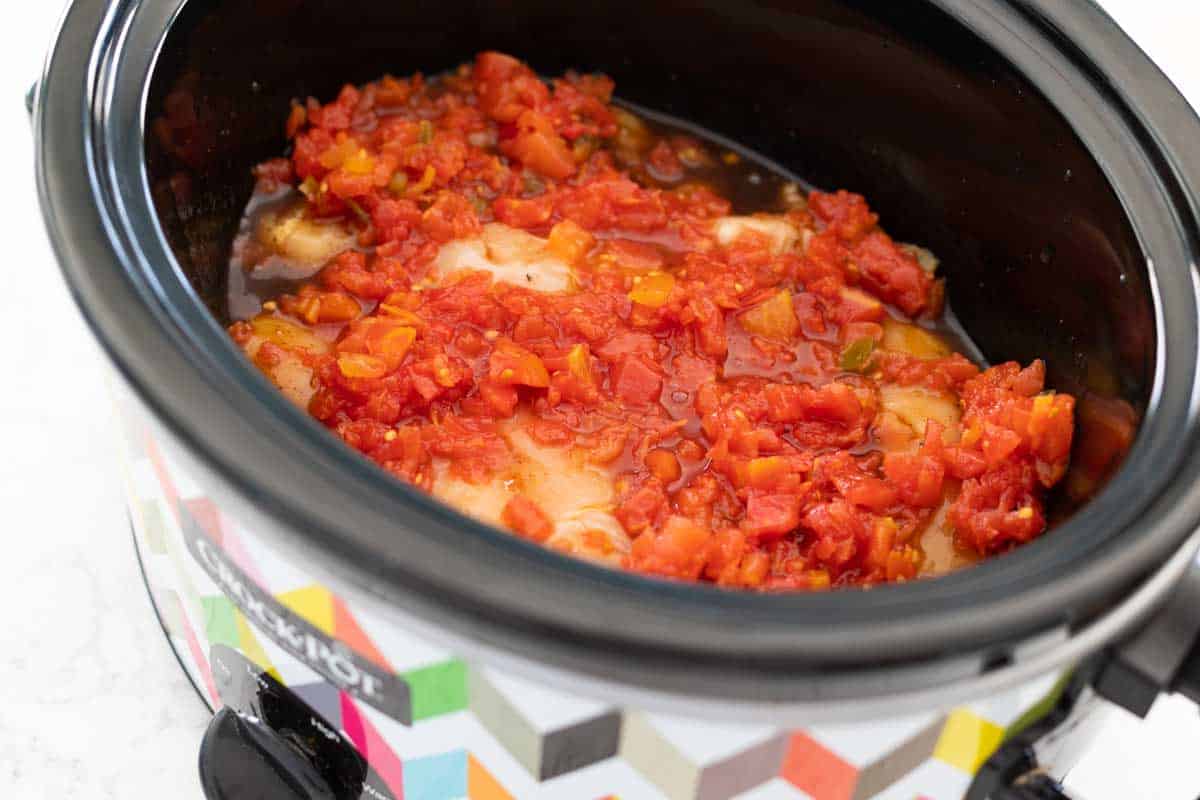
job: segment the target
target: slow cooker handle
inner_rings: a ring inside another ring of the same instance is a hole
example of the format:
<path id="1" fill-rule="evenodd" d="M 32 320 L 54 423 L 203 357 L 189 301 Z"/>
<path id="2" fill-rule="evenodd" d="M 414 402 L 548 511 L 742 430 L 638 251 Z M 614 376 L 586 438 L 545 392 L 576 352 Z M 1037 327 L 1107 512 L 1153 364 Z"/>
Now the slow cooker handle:
<path id="1" fill-rule="evenodd" d="M 318 769 L 311 756 L 287 741 L 259 719 L 223 707 L 216 712 L 206 731 L 200 748 L 199 767 L 201 785 L 207 800 L 250 800 L 267 797 L 280 800 L 341 800 Z"/>
<path id="2" fill-rule="evenodd" d="M 360 800 L 362 796 L 389 798 L 393 795 L 381 784 L 353 743 L 338 731 L 339 727 L 241 653 L 221 644 L 213 644 L 209 655 L 214 687 L 223 706 L 217 710 L 202 740 L 198 763 L 201 785 L 207 800 Z M 328 713 L 336 713 L 338 699 L 334 693 Z"/>
<path id="3" fill-rule="evenodd" d="M 1070 800 L 1067 792 L 1038 764 L 1036 743 L 1066 726 L 1084 692 L 1091 692 L 1143 719 L 1161 693 L 1178 693 L 1200 705 L 1200 560 L 1194 561 L 1162 607 L 1131 636 L 1080 664 L 1051 711 L 1000 747 L 979 769 L 964 800 Z"/>
<path id="4" fill-rule="evenodd" d="M 1161 608 L 1131 637 L 1113 646 L 1093 680 L 1093 687 L 1101 696 L 1143 719 L 1161 693 L 1179 693 L 1200 704 L 1200 561 L 1194 561 Z"/>

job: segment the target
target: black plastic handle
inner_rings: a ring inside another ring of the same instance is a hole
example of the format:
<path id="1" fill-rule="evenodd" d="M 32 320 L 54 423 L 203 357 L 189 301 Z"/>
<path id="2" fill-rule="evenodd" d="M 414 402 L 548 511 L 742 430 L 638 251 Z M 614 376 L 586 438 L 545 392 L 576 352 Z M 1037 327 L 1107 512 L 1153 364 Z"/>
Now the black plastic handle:
<path id="1" fill-rule="evenodd" d="M 1200 607 L 1200 561 L 1195 561 L 1190 567 L 1162 606 L 1147 620 L 1140 625 L 1134 635 L 1110 648 L 1108 659 L 1094 680 L 1094 687 L 1100 695 L 1140 717 L 1145 717 L 1154 702 L 1161 693 L 1177 692 L 1200 703 Z"/>
<path id="2" fill-rule="evenodd" d="M 1000 747 L 977 772 L 965 800 L 1068 800 L 1064 788 L 1039 767 L 1034 746 L 1037 741 L 1065 723 L 1085 688 L 1138 717 L 1145 717 L 1159 694 L 1177 692 L 1200 705 L 1200 601 L 1200 561 L 1194 562 L 1164 603 L 1127 638 L 1079 665 L 1052 711 Z"/>
<path id="3" fill-rule="evenodd" d="M 358 800 L 363 797 L 391 798 L 385 787 L 377 786 L 365 760 L 339 730 L 300 698 L 239 653 L 222 645 L 213 645 L 210 656 L 213 678 L 224 707 L 217 711 L 204 736 L 199 755 L 200 781 L 207 800 Z"/>
<path id="4" fill-rule="evenodd" d="M 1036 775 L 1024 782 L 999 789 L 989 800 L 1069 800 L 1059 784 L 1052 779 L 1045 775 Z"/>
<path id="5" fill-rule="evenodd" d="M 205 734 L 200 750 L 199 767 L 201 784 L 207 800 L 336 800 L 341 800 L 309 757 L 289 743 L 261 721 L 224 707 L 216 713 Z"/>

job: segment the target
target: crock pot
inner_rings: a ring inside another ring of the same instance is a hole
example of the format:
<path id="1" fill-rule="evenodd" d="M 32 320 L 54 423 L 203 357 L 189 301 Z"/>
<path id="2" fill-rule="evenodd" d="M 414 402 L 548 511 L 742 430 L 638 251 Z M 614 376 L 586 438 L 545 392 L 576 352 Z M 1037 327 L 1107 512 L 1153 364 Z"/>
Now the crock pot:
<path id="1" fill-rule="evenodd" d="M 821 797 L 868 797 L 907 783 L 931 797 L 957 797 L 987 755 L 1056 697 L 1057 674 L 1136 629 L 1162 604 L 1195 557 L 1200 503 L 1196 438 L 1200 123 L 1170 83 L 1102 11 L 1087 2 L 786 0 L 584 4 L 447 2 L 76 0 L 67 11 L 33 99 L 39 191 L 53 246 L 78 304 L 116 369 L 118 398 L 129 419 L 130 506 L 151 593 L 181 659 L 211 705 L 243 712 L 230 733 L 283 761 L 325 740 L 354 747 L 319 760 L 308 779 L 338 796 L 489 797 L 729 797 L 761 785 Z M 592 68 L 613 75 L 624 100 L 703 124 L 819 187 L 848 187 L 869 197 L 895 234 L 938 252 L 958 318 L 989 360 L 1048 358 L 1051 385 L 1125 404 L 1140 418 L 1136 439 L 1107 483 L 1079 508 L 1059 497 L 1057 526 L 1038 541 L 959 574 L 867 591 L 762 596 L 649 580 L 550 553 L 469 519 L 375 469 L 281 397 L 239 354 L 220 324 L 227 254 L 252 183 L 249 166 L 284 149 L 282 121 L 292 97 L 329 97 L 342 82 L 449 67 L 486 48 L 514 52 L 545 73 Z M 292 741 L 269 733 L 285 696 L 317 726 Z M 185 125 L 188 147 L 166 154 L 151 131 L 158 125 Z M 331 763 L 352 771 L 343 785 Z"/>

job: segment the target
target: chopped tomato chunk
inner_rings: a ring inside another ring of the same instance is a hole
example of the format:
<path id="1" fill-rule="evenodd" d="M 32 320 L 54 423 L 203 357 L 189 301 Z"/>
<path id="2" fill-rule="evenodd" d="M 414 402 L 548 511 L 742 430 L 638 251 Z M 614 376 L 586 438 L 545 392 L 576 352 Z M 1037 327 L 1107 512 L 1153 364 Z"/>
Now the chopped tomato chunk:
<path id="1" fill-rule="evenodd" d="M 747 501 L 746 516 L 743 527 L 746 533 L 760 541 L 778 538 L 790 532 L 799 525 L 800 513 L 800 503 L 798 497 L 791 495 L 765 495 L 752 493 Z"/>
<path id="2" fill-rule="evenodd" d="M 662 378 L 658 371 L 650 364 L 644 356 L 630 355 L 618 361 L 611 374 L 613 393 L 626 402 L 636 404 L 653 402 L 658 399 L 662 386 Z"/>
<path id="3" fill-rule="evenodd" d="M 543 542 L 553 533 L 553 523 L 543 510 L 535 503 L 524 495 L 520 494 L 515 496 L 505 505 L 502 518 L 504 523 L 516 533 L 522 537 L 535 542 Z"/>
<path id="4" fill-rule="evenodd" d="M 544 363 L 537 355 L 506 339 L 498 344 L 490 356 L 488 376 L 492 381 L 504 385 L 521 385 L 538 388 L 543 388 L 549 386 L 549 374 Z"/>

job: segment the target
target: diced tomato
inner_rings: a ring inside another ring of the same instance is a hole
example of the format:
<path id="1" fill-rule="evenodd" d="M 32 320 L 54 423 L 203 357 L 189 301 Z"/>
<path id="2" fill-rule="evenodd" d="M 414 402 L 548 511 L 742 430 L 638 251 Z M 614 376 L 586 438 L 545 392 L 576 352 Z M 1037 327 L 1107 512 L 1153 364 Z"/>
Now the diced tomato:
<path id="1" fill-rule="evenodd" d="M 1073 438 L 1074 398 L 1060 394 L 1038 395 L 1033 400 L 1033 407 L 1028 429 L 1031 450 L 1036 454 L 1039 478 L 1044 486 L 1049 487 L 1058 482 L 1065 472 Z"/>
<path id="2" fill-rule="evenodd" d="M 950 506 L 948 517 L 960 542 L 983 554 L 996 552 L 1014 544 L 1029 540 L 1045 527 L 1040 501 L 1032 494 L 1037 475 L 1032 466 L 1006 463 L 999 468 L 985 473 L 979 477 L 965 480 L 958 496 Z"/>
<path id="3" fill-rule="evenodd" d="M 921 558 L 917 550 L 911 546 L 904 546 L 889 553 L 885 570 L 885 579 L 889 581 L 909 580 L 916 577 Z"/>
<path id="4" fill-rule="evenodd" d="M 756 492 L 750 495 L 746 504 L 746 515 L 741 529 L 758 541 L 772 541 L 792 531 L 798 526 L 800 519 L 800 498 L 794 495 L 780 495 L 760 494 Z"/>
<path id="5" fill-rule="evenodd" d="M 610 374 L 613 393 L 627 403 L 642 404 L 653 402 L 658 399 L 662 389 L 662 378 L 658 371 L 643 355 L 630 355 L 620 360 L 613 368 Z"/>
<path id="6" fill-rule="evenodd" d="M 839 191 L 833 194 L 814 192 L 808 197 L 808 206 L 815 216 L 826 224 L 840 238 L 849 241 L 854 241 L 866 235 L 876 225 L 878 218 L 869 209 L 863 196 L 844 191 Z"/>
<path id="7" fill-rule="evenodd" d="M 708 552 L 707 545 L 711 535 L 707 529 L 681 516 L 676 515 L 668 518 L 661 531 L 647 531 L 634 540 L 629 562 L 631 568 L 643 572 L 681 579 L 696 579 L 703 569 Z"/>
<path id="8" fill-rule="evenodd" d="M 480 232 L 480 225 L 471 203 L 460 195 L 447 191 L 442 191 L 437 193 L 433 203 L 422 213 L 422 227 L 432 240 L 442 242 L 474 236 Z"/>
<path id="9" fill-rule="evenodd" d="M 502 522 L 522 537 L 538 543 L 544 542 L 553 532 L 553 523 L 543 510 L 535 503 L 523 494 L 517 494 L 505 506 L 502 513 Z"/>
<path id="10" fill-rule="evenodd" d="M 550 121 L 537 111 L 527 110 L 522 112 L 517 120 L 515 137 L 501 141 L 500 148 L 502 152 L 547 177 L 558 180 L 574 175 L 576 165 L 570 149 L 562 137 L 555 132 Z"/>
<path id="11" fill-rule="evenodd" d="M 652 124 L 612 104 L 612 80 L 573 72 L 548 82 L 515 57 L 484 51 L 472 63 L 429 80 L 419 74 L 342 88 L 332 100 L 294 102 L 283 125 L 292 153 L 254 168 L 256 199 L 288 207 L 247 221 L 233 256 L 253 279 L 308 274 L 228 332 L 257 367 L 346 443 L 401 479 L 435 494 L 444 479 L 476 484 L 483 498 L 506 491 L 500 521 L 524 538 L 648 574 L 760 591 L 805 591 L 915 579 L 923 568 L 922 546 L 937 536 L 953 536 L 960 550 L 986 556 L 1018 545 L 1044 532 L 1046 489 L 1064 482 L 1070 499 L 1083 500 L 1105 481 L 1134 441 L 1139 415 L 1114 395 L 1116 379 L 1097 369 L 1077 410 L 1073 397 L 1046 390 L 1047 365 L 1006 363 L 982 370 L 916 319 L 941 313 L 945 288 L 928 253 L 891 240 L 862 196 L 782 188 L 783 214 L 738 208 L 758 220 L 730 242 L 718 237 L 734 207 L 718 190 L 745 180 L 747 165 L 718 145 Z M 153 132 L 170 155 L 195 166 L 215 144 L 186 85 L 171 92 Z M 556 521 L 537 502 L 542 467 L 581 489 L 578 510 L 596 515 L 596 526 L 554 537 Z M 180 177 L 168 189 L 183 203 L 194 189 Z"/>
<path id="12" fill-rule="evenodd" d="M 798 331 L 799 323 L 794 310 L 791 292 L 783 290 L 772 294 L 769 298 L 755 306 L 741 315 L 740 322 L 746 330 L 758 335 L 785 341 L 791 339 Z"/>
<path id="13" fill-rule="evenodd" d="M 812 549 L 813 554 L 831 567 L 839 570 L 849 564 L 859 552 L 860 543 L 867 539 L 871 526 L 869 518 L 855 510 L 853 506 L 841 500 L 832 500 L 812 507 L 803 517 L 804 527 L 811 530 L 816 540 Z"/>
<path id="14" fill-rule="evenodd" d="M 855 504 L 878 512 L 882 512 L 894 506 L 899 499 L 898 492 L 893 486 L 882 480 L 870 477 L 866 477 L 859 481 L 849 488 L 845 494 L 846 499 Z"/>
<path id="15" fill-rule="evenodd" d="M 920 508 L 929 508 L 937 506 L 941 501 L 945 469 L 945 465 L 938 460 L 918 454 L 888 453 L 884 460 L 884 471 L 888 479 L 905 502 Z"/>
<path id="16" fill-rule="evenodd" d="M 537 355 L 509 340 L 499 340 L 490 357 L 488 373 L 489 379 L 501 385 L 522 385 L 537 388 L 549 387 L 549 374 L 544 363 Z"/>
<path id="17" fill-rule="evenodd" d="M 736 528 L 726 528 L 716 532 L 708 541 L 705 562 L 705 573 L 708 578 L 722 585 L 735 585 L 739 582 L 741 562 L 747 551 L 747 544 L 745 534 Z"/>
<path id="18" fill-rule="evenodd" d="M 666 304 L 675 286 L 675 278 L 669 273 L 656 272 L 635 278 L 635 285 L 628 295 L 633 302 L 650 308 L 657 308 Z"/>
<path id="19" fill-rule="evenodd" d="M 629 431 L 627 427 L 622 425 L 613 425 L 603 429 L 590 437 L 592 441 L 588 454 L 588 459 L 592 464 L 608 465 L 620 457 L 625 450 L 629 436 Z"/>
<path id="20" fill-rule="evenodd" d="M 893 303 L 907 314 L 915 316 L 930 307 L 934 282 L 930 274 L 925 271 L 912 255 L 902 250 L 884 233 L 876 231 L 863 238 L 853 249 L 853 256 L 861 274 L 863 284 L 881 297 Z"/>
<path id="21" fill-rule="evenodd" d="M 876 323 L 884 319 L 886 312 L 882 303 L 873 296 L 863 291 L 849 287 L 841 287 L 838 291 L 838 297 L 839 305 L 835 317 L 838 321 L 843 323 L 843 333 L 848 341 L 853 341 L 851 332 L 856 325 L 867 323 Z M 878 339 L 874 335 L 869 338 Z M 873 334 L 873 329 L 868 329 Z"/>
<path id="22" fill-rule="evenodd" d="M 546 246 L 549 252 L 569 264 L 575 264 L 595 245 L 595 237 L 571 220 L 567 219 L 558 223 L 551 229 Z"/>
<path id="23" fill-rule="evenodd" d="M 550 220 L 553 210 L 552 197 L 545 195 L 540 198 L 527 199 L 508 197 L 500 197 L 495 200 L 492 207 L 497 220 L 514 227 L 528 229 L 541 227 Z"/>
<path id="24" fill-rule="evenodd" d="M 785 458 L 781 456 L 765 456 L 751 459 L 746 466 L 746 485 L 754 489 L 763 490 L 768 490 L 778 487 L 794 470 L 792 464 Z"/>
<path id="25" fill-rule="evenodd" d="M 946 464 L 948 474 L 957 479 L 963 479 L 973 477 L 977 477 L 985 471 L 988 465 L 986 460 L 981 454 L 974 450 L 961 447 L 946 447 L 942 456 Z"/>
<path id="26" fill-rule="evenodd" d="M 338 368 L 345 377 L 355 379 L 371 379 L 383 377 L 388 372 L 388 365 L 384 360 L 371 355 L 356 353 L 347 353 L 338 357 Z"/>
<path id="27" fill-rule="evenodd" d="M 897 527 L 893 519 L 885 517 L 877 521 L 872 529 L 864 559 L 864 566 L 870 570 L 886 573 L 896 540 Z"/>
<path id="28" fill-rule="evenodd" d="M 601 246 L 600 260 L 613 265 L 626 272 L 640 276 L 663 268 L 665 261 L 662 251 L 654 246 L 638 241 L 620 238 L 605 240 Z"/>
<path id="29" fill-rule="evenodd" d="M 682 473 L 678 459 L 670 451 L 663 449 L 655 449 L 646 454 L 645 463 L 648 470 L 664 484 L 669 484 L 679 479 Z"/>
<path id="30" fill-rule="evenodd" d="M 653 356 L 657 351 L 656 341 L 653 336 L 644 332 L 624 330 L 619 330 L 614 332 L 603 342 L 596 347 L 595 352 L 603 359 L 614 362 L 622 360 L 625 356 L 634 355 Z"/>
<path id="31" fill-rule="evenodd" d="M 500 385 L 490 382 L 482 382 L 479 388 L 481 397 L 489 410 L 498 416 L 506 418 L 513 415 L 519 399 L 515 386 L 508 384 Z"/>
<path id="32" fill-rule="evenodd" d="M 1021 444 L 1021 436 L 1013 431 L 985 421 L 983 428 L 983 433 L 979 443 L 982 449 L 986 463 L 990 466 L 994 466 L 1006 460 Z"/>
<path id="33" fill-rule="evenodd" d="M 484 52 L 477 57 L 474 71 L 481 110 L 499 122 L 513 122 L 527 109 L 543 104 L 549 98 L 549 90 L 530 69 L 512 57 L 494 52 Z"/>
<path id="34" fill-rule="evenodd" d="M 804 415 L 805 419 L 821 420 L 847 426 L 858 420 L 862 410 L 862 406 L 856 394 L 847 384 L 833 382 L 824 386 L 812 395 Z"/>
<path id="35" fill-rule="evenodd" d="M 666 497 L 662 492 L 648 486 L 639 489 L 618 506 L 614 514 L 629 533 L 634 534 L 641 532 L 654 523 L 656 518 L 666 505 Z"/>

